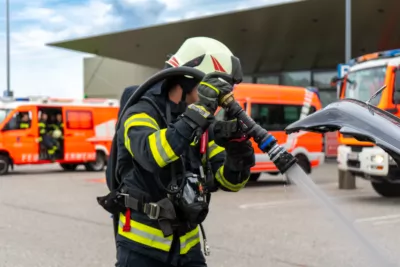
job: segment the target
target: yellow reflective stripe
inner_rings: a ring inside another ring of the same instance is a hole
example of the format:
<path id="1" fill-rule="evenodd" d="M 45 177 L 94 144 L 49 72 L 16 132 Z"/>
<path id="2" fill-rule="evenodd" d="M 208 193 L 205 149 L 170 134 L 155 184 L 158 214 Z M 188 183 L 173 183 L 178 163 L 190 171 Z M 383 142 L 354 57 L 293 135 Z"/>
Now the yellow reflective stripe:
<path id="1" fill-rule="evenodd" d="M 205 82 L 200 82 L 200 84 L 204 85 L 214 90 L 217 94 L 218 96 L 220 93 L 220 92 L 217 88 L 210 84 Z"/>
<path id="2" fill-rule="evenodd" d="M 131 116 L 125 121 L 124 126 L 125 128 L 135 126 L 141 126 L 148 127 L 152 128 L 156 130 L 159 130 L 159 127 L 156 121 L 151 117 L 145 113 L 138 113 L 140 114 L 135 114 Z"/>
<path id="3" fill-rule="evenodd" d="M 237 184 L 233 184 L 228 181 L 224 176 L 223 171 L 224 173 L 224 166 L 221 166 L 217 171 L 215 177 L 216 179 L 221 185 L 222 186 L 231 191 L 236 192 L 243 188 L 249 180 L 250 176 L 244 181 L 241 183 Z"/>
<path id="4" fill-rule="evenodd" d="M 30 127 L 28 123 L 20 123 L 20 128 L 29 128 Z"/>
<path id="5" fill-rule="evenodd" d="M 196 146 L 197 144 L 197 142 L 196 144 L 194 140 L 190 145 L 191 146 Z"/>
<path id="6" fill-rule="evenodd" d="M 210 116 L 210 112 L 204 107 L 199 105 L 192 104 L 188 106 L 188 108 L 197 112 L 202 116 L 205 118 L 208 118 Z"/>
<path id="7" fill-rule="evenodd" d="M 226 149 L 222 147 L 221 147 L 216 144 L 215 143 L 214 139 L 213 141 L 210 141 L 208 145 L 209 149 L 209 159 L 210 159 L 216 155 L 224 151 Z"/>
<path id="8" fill-rule="evenodd" d="M 202 110 L 208 114 L 210 113 L 205 109 L 205 107 L 198 105 L 196 105 L 196 107 Z"/>
<path id="9" fill-rule="evenodd" d="M 167 140 L 166 137 L 166 130 L 168 129 L 162 129 L 150 135 L 148 138 L 150 146 L 150 149 L 155 160 L 157 164 L 161 167 L 163 167 L 179 158 L 174 152 Z"/>
<path id="10" fill-rule="evenodd" d="M 131 116 L 125 121 L 124 126 L 124 142 L 125 146 L 131 155 L 133 156 L 133 152 L 131 151 L 130 140 L 129 135 L 128 137 L 128 132 L 131 127 L 147 127 L 152 128 L 159 131 L 159 127 L 156 121 L 151 117 L 145 113 L 138 113 L 140 114 L 135 114 Z"/>
<path id="11" fill-rule="evenodd" d="M 138 222 L 131 219 L 130 224 L 131 228 L 129 232 L 123 232 L 123 226 L 125 223 L 126 219 L 124 215 L 120 213 L 118 232 L 118 234 L 126 238 L 138 243 L 154 248 L 165 251 L 170 251 L 172 243 L 173 237 L 172 235 L 168 237 L 164 237 L 164 236 L 161 230 L 149 226 Z"/>
<path id="12" fill-rule="evenodd" d="M 198 225 L 195 229 L 187 233 L 183 236 L 180 237 L 180 254 L 186 254 L 189 250 L 200 242 L 199 230 L 199 226 Z"/>
<path id="13" fill-rule="evenodd" d="M 39 127 L 45 127 L 46 126 L 45 123 L 41 122 L 38 123 Z"/>

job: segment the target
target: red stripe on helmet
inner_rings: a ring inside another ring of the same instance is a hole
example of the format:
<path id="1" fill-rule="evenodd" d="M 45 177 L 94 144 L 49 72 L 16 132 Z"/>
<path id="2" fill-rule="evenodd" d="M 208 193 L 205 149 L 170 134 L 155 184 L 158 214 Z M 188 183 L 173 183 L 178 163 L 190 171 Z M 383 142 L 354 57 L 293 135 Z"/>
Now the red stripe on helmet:
<path id="1" fill-rule="evenodd" d="M 176 58 L 175 57 L 171 57 L 173 58 L 170 58 L 167 62 L 171 65 L 175 67 L 179 67 L 179 64 Z"/>
<path id="2" fill-rule="evenodd" d="M 215 71 L 226 72 L 217 59 L 212 56 L 211 57 L 214 67 Z"/>

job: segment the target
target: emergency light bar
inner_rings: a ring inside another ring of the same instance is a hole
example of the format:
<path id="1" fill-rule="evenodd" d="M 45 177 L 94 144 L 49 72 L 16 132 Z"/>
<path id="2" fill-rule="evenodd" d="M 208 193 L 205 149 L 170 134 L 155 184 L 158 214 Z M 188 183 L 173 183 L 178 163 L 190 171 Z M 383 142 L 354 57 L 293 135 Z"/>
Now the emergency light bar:
<path id="1" fill-rule="evenodd" d="M 354 65 L 358 63 L 365 62 L 370 60 L 374 60 L 379 59 L 388 58 L 400 56 L 400 49 L 392 49 L 394 50 L 390 50 L 372 53 L 361 56 L 350 60 L 349 65 Z"/>

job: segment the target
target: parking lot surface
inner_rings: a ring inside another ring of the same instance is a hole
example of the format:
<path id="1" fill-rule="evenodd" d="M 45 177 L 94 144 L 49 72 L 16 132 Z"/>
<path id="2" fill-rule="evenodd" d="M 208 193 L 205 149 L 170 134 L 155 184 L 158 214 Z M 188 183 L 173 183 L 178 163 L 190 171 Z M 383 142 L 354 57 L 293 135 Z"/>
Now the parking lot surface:
<path id="1" fill-rule="evenodd" d="M 210 213 L 205 224 L 208 240 L 211 247 L 211 254 L 207 259 L 209 267 L 244 267 L 248 266 L 273 267 L 296 267 L 380 266 L 371 261 L 370 255 L 338 224 L 334 217 L 310 197 L 299 190 L 296 185 L 285 186 L 281 177 L 274 177 L 265 175 L 259 182 L 250 184 L 239 193 L 218 192 L 213 195 Z M 0 178 L 0 267 L 11 267 L 61 267 L 84 266 L 92 267 L 115 266 L 115 250 L 110 215 L 96 203 L 96 197 L 107 193 L 107 186 L 103 183 L 104 173 L 92 173 L 83 171 L 63 172 L 57 165 L 38 167 L 21 167 L 9 175 Z M 400 262 L 400 199 L 385 199 L 375 193 L 368 182 L 358 179 L 356 190 L 337 190 L 337 171 L 335 165 L 330 163 L 314 171 L 312 177 L 317 184 L 338 206 L 342 212 L 352 220 L 354 224 L 380 251 L 384 257 L 395 262 Z"/>

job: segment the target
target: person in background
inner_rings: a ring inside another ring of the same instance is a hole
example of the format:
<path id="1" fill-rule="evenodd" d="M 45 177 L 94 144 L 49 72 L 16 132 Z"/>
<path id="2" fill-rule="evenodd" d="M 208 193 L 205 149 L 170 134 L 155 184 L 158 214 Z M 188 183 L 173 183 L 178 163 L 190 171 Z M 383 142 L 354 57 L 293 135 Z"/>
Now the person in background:
<path id="1" fill-rule="evenodd" d="M 57 153 L 60 157 L 63 150 L 64 129 L 64 125 L 62 115 L 61 113 L 57 113 L 55 117 L 54 121 L 51 121 L 50 128 L 51 129 L 51 133 L 53 140 L 56 144 L 58 149 L 57 148 Z"/>
<path id="2" fill-rule="evenodd" d="M 29 116 L 29 114 L 27 113 L 22 113 L 21 118 L 21 120 L 18 126 L 20 130 L 21 129 L 29 129 L 31 126 L 31 122 Z"/>
<path id="3" fill-rule="evenodd" d="M 54 160 L 54 155 L 58 148 L 54 140 L 51 136 L 51 130 L 50 125 L 48 122 L 48 115 L 45 113 L 43 111 L 40 117 L 38 125 L 39 127 L 39 140 L 41 147 L 44 147 L 47 153 L 47 155 L 46 159 L 49 159 Z"/>

